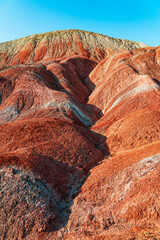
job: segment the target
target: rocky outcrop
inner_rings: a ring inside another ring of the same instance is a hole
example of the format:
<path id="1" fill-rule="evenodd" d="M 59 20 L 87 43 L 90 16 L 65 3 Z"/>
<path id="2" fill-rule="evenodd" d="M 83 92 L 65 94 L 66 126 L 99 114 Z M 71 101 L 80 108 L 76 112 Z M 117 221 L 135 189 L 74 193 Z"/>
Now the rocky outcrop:
<path id="1" fill-rule="evenodd" d="M 159 146 L 160 142 L 160 96 L 159 91 L 160 81 L 159 48 L 151 48 L 141 44 L 125 40 L 114 39 L 102 35 L 76 30 L 55 32 L 32 36 L 6 43 L 0 44 L 0 128 L 1 136 L 0 159 L 0 239 L 69 239 L 112 239 L 116 240 L 125 239 L 156 239 L 160 236 L 159 223 L 160 210 L 159 205 L 160 187 L 159 182 L 160 150 Z"/>

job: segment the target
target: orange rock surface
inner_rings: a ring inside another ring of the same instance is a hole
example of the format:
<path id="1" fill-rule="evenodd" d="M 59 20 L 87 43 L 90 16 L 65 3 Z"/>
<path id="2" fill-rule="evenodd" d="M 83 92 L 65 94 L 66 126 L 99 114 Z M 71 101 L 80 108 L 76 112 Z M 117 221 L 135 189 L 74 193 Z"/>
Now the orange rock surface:
<path id="1" fill-rule="evenodd" d="M 24 239 L 28 240 L 57 239 L 78 240 L 85 239 L 120 240 L 159 239 L 160 235 L 160 100 L 160 48 L 152 48 L 140 43 L 112 38 L 98 34 L 75 30 L 70 30 L 37 35 L 6 43 L 0 44 L 0 131 L 1 135 L 0 160 L 0 239 Z"/>

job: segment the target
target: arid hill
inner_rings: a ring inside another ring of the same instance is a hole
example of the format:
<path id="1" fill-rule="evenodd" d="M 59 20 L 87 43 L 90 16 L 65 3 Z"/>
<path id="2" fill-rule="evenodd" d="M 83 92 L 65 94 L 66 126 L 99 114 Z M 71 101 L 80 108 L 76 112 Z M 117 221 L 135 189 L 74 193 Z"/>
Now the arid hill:
<path id="1" fill-rule="evenodd" d="M 160 235 L 160 137 L 160 48 L 148 47 L 144 44 L 126 40 L 115 39 L 99 34 L 77 30 L 68 30 L 36 35 L 0 44 L 0 130 L 1 136 L 0 161 L 0 239 L 6 240 L 11 239 L 40 240 L 44 239 L 85 240 L 89 239 L 116 240 L 148 240 L 159 239 Z"/>
<path id="2" fill-rule="evenodd" d="M 30 64 L 35 62 L 55 60 L 73 56 L 74 55 L 78 55 L 86 57 L 96 61 L 100 61 L 109 54 L 120 49 L 125 49 L 130 50 L 142 47 L 146 47 L 147 45 L 140 43 L 132 41 L 125 40 L 113 38 L 100 34 L 79 30 L 66 30 L 64 31 L 58 31 L 41 34 L 34 35 L 22 38 L 17 40 L 6 42 L 0 44 L 0 68 L 13 65 L 20 64 Z"/>

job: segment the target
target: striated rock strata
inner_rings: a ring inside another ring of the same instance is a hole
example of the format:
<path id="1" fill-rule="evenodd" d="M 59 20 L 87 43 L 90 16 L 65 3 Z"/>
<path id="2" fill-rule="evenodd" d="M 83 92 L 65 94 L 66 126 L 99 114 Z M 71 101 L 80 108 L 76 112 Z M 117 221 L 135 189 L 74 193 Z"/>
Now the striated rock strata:
<path id="1" fill-rule="evenodd" d="M 98 34 L 76 30 L 69 30 L 36 35 L 5 43 L 0 44 L 0 130 L 1 134 L 0 165 L 0 239 L 24 239 L 28 240 L 41 239 L 105 239 L 110 240 L 131 239 L 159 239 L 160 233 L 159 221 L 160 211 L 159 203 L 160 199 L 160 75 L 160 48 L 152 48 L 140 43 L 112 38 Z"/>
<path id="2" fill-rule="evenodd" d="M 35 62 L 52 60 L 66 58 L 74 55 L 78 55 L 86 57 L 94 60 L 99 61 L 111 53 L 120 49 L 133 49 L 148 46 L 144 44 L 132 41 L 125 40 L 113 38 L 100 34 L 79 30 L 67 30 L 63 31 L 58 31 L 41 34 L 34 35 L 26 37 L 16 40 L 3 43 L 0 44 L 0 68 L 12 65 L 19 64 L 28 64 Z"/>

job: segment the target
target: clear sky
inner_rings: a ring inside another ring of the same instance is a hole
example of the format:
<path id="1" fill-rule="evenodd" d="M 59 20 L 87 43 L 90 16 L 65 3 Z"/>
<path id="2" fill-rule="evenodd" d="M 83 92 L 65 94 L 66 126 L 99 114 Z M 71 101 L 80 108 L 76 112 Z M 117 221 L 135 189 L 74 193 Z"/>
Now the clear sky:
<path id="1" fill-rule="evenodd" d="M 160 0 L 108 0 L 73 0 L 69 1 L 65 0 L 0 0 L 0 42 L 7 41 L 34 34 L 48 32 L 57 30 L 76 29 L 86 30 L 95 32 L 118 38 L 126 39 L 143 42 L 151 46 L 156 46 L 160 45 Z"/>

